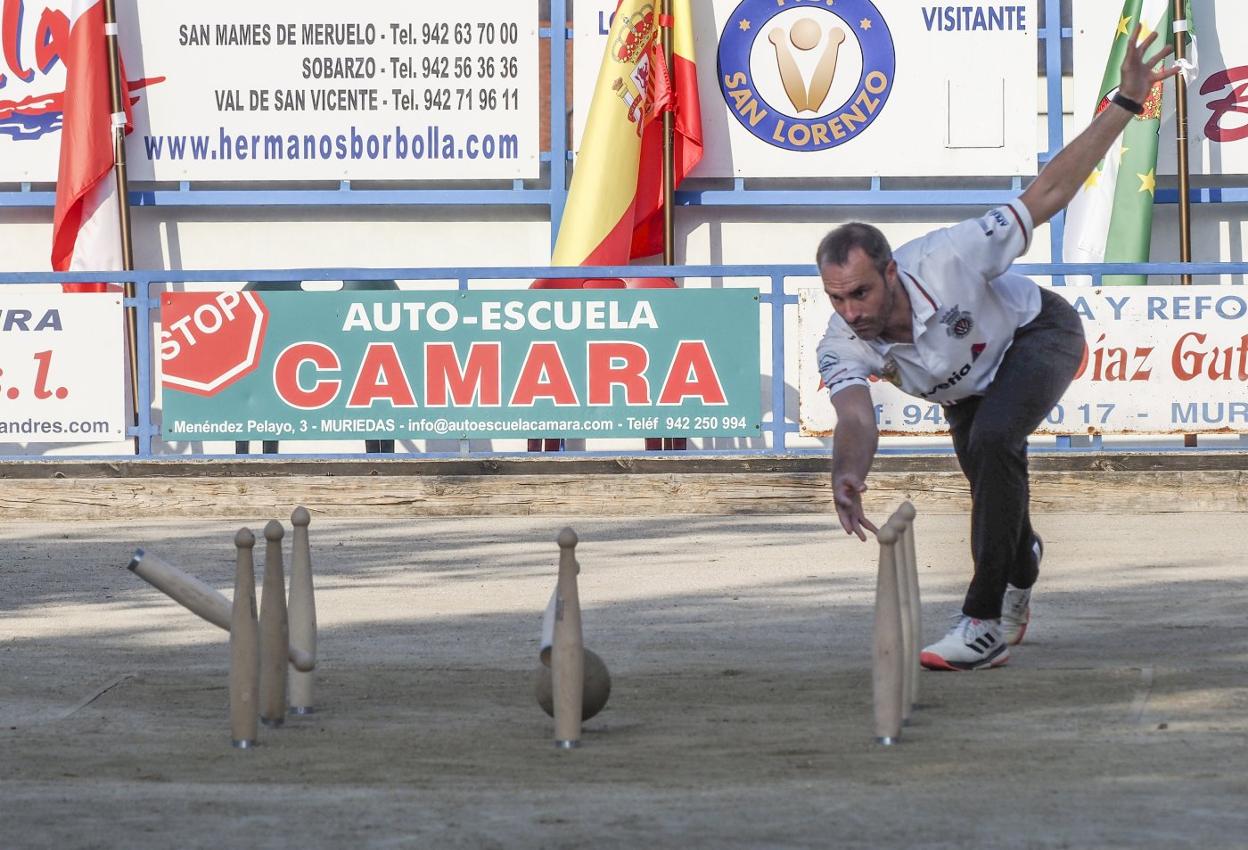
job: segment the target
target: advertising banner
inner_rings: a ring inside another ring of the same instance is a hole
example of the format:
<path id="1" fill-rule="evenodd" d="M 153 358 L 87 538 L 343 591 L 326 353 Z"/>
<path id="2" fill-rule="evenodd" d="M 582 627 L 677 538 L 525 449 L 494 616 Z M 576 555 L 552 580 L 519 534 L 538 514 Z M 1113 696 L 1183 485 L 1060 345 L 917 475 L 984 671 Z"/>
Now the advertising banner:
<path id="1" fill-rule="evenodd" d="M 759 306 L 754 290 L 706 290 L 562 292 L 226 292 L 165 293 L 161 300 L 160 355 L 165 437 L 182 440 L 491 438 L 758 435 L 760 427 Z"/>
<path id="2" fill-rule="evenodd" d="M 1036 172 L 1038 92 L 1036 73 L 1036 1 L 947 5 L 854 0 L 692 0 L 705 154 L 693 177 L 803 177 L 974 175 L 1028 175 Z M 592 92 L 605 49 L 615 0 L 574 0 L 576 21 L 574 59 L 574 147 L 579 148 Z"/>
<path id="3" fill-rule="evenodd" d="M 1239 0 L 1192 0 L 1191 33 L 1196 37 L 1198 73 L 1188 87 L 1188 121 L 1189 167 L 1193 174 L 1220 175 L 1248 174 L 1248 40 L 1242 36 L 1248 26 L 1248 5 Z M 1092 120 L 1109 50 L 1117 34 L 1136 22 L 1121 22 L 1121 2 L 1082 3 L 1073 6 L 1073 100 L 1065 106 L 1074 116 L 1073 126 L 1078 130 Z M 1176 175 L 1177 167 L 1174 83 L 1167 82 L 1163 90 L 1162 117 L 1156 174 Z"/>
<path id="4" fill-rule="evenodd" d="M 1037 433 L 1064 435 L 1085 434 L 1248 433 L 1248 297 L 1237 289 L 1209 286 L 1106 287 L 1102 289 L 1056 287 L 1051 290 L 1069 300 L 1083 319 L 1087 343 L 1084 360 L 1070 388 Z M 800 289 L 799 305 L 800 349 L 800 422 L 803 435 L 827 435 L 835 428 L 835 412 L 819 375 L 815 352 L 833 310 L 822 289 Z M 871 388 L 878 428 L 885 435 L 941 434 L 948 430 L 940 405 L 905 394 L 887 382 L 873 382 Z"/>
<path id="5" fill-rule="evenodd" d="M 131 179 L 164 181 L 513 179 L 539 177 L 538 3 L 486 0 L 465 4 L 377 0 L 349 5 L 322 0 L 293 3 L 261 3 L 233 0 L 194 4 L 151 0 L 118 0 L 118 21 L 136 125 L 127 149 Z M 0 181 L 54 181 L 57 173 L 70 0 L 0 0 L 4 10 L 0 39 Z"/>
<path id="6" fill-rule="evenodd" d="M 121 295 L 110 293 L 63 293 L 49 289 L 47 295 L 0 293 L 0 443 L 71 443 L 115 441 L 125 439 L 124 330 Z"/>

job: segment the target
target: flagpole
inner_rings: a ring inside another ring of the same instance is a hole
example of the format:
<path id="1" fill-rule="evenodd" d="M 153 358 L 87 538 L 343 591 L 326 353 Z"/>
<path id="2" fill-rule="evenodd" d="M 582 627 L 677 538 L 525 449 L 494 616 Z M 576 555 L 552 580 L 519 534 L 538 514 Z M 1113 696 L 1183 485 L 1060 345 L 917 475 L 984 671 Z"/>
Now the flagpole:
<path id="1" fill-rule="evenodd" d="M 669 107 L 663 114 L 663 165 L 662 169 L 664 224 L 663 257 L 664 264 L 670 266 L 674 264 L 674 111 Z M 673 32 L 670 0 L 659 0 L 659 21 L 666 68 L 670 75 L 673 64 Z"/>
<path id="2" fill-rule="evenodd" d="M 1180 260 L 1185 263 L 1191 262 L 1191 241 L 1190 218 L 1187 95 L 1187 81 L 1184 73 L 1174 76 L 1176 95 L 1176 145 L 1178 170 L 1180 245 Z M 1172 26 L 1174 37 L 1175 61 L 1181 63 L 1186 59 L 1186 34 L 1188 25 L 1185 0 L 1173 0 Z M 1184 447 L 1195 447 L 1199 445 L 1197 434 L 1184 434 Z M 1183 274 L 1180 279 L 1181 285 L 1192 285 L 1191 274 Z"/>
<path id="3" fill-rule="evenodd" d="M 1176 129 L 1179 193 L 1180 259 L 1183 263 L 1191 262 L 1191 224 L 1190 220 L 1188 122 L 1187 83 L 1185 73 L 1174 76 L 1176 91 Z M 1186 17 L 1186 0 L 1173 0 L 1173 20 L 1175 61 L 1181 63 L 1186 59 L 1186 36 L 1188 25 Z M 1185 273 L 1181 278 L 1182 285 L 1190 285 L 1192 281 L 1191 275 Z"/>
<path id="4" fill-rule="evenodd" d="M 122 244 L 123 270 L 130 271 L 134 268 L 125 140 L 125 124 L 126 104 L 124 99 L 115 0 L 104 0 L 105 28 L 107 45 L 114 156 Z M 135 306 L 125 308 L 127 346 L 130 365 L 130 384 L 133 424 L 137 426 L 140 420 L 139 412 L 137 336 L 137 318 Z M 127 299 L 135 299 L 135 286 L 133 281 L 125 281 L 124 294 Z M 135 449 L 137 454 L 140 444 L 140 436 L 135 435 Z"/>

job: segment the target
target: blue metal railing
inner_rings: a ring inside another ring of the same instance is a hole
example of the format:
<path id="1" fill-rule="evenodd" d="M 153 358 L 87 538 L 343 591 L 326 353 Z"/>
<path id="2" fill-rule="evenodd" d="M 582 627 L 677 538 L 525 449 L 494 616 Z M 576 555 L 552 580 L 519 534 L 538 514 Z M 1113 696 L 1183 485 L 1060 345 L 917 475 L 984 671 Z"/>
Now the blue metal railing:
<path id="1" fill-rule="evenodd" d="M 764 431 L 770 436 L 755 447 L 726 450 L 707 448 L 691 450 L 689 455 L 744 454 L 797 456 L 827 450 L 789 446 L 788 436 L 800 431 L 795 416 L 789 416 L 785 401 L 796 392 L 796 381 L 786 376 L 786 350 L 785 308 L 797 305 L 799 297 L 785 292 L 785 280 L 804 278 L 816 286 L 817 276 L 812 266 L 759 264 L 675 266 L 436 268 L 337 268 L 270 270 L 154 271 L 88 273 L 90 280 L 135 283 L 136 296 L 124 302 L 137 310 L 138 396 L 138 423 L 128 428 L 127 436 L 138 440 L 138 458 L 161 457 L 152 448 L 160 432 L 153 419 L 153 381 L 155 352 L 151 332 L 160 295 L 152 289 L 179 284 L 245 280 L 256 282 L 392 280 L 418 283 L 422 281 L 456 281 L 459 290 L 467 290 L 471 282 L 564 277 L 673 277 L 718 280 L 740 278 L 767 279 L 770 291 L 760 291 L 760 319 L 770 331 L 771 351 L 759 367 L 764 374 L 770 369 L 770 382 L 764 398 Z M 1248 276 L 1248 262 L 1235 263 L 1089 264 L 1017 264 L 1014 269 L 1025 274 L 1061 279 L 1067 275 L 1088 275 L 1098 286 L 1103 275 L 1138 274 L 1153 276 Z M 84 280 L 84 273 L 0 273 L 0 286 L 39 283 L 51 284 Z M 422 457 L 497 456 L 515 453 L 470 451 L 467 443 L 461 443 L 459 452 L 424 452 Z M 640 452 L 589 450 L 583 454 L 630 455 Z M 1059 439 L 1058 448 L 1074 448 L 1069 439 Z M 92 455 L 57 455 L 85 459 L 99 457 Z M 321 457 L 359 457 L 355 455 L 317 455 Z M 7 456 L 0 459 L 27 458 L 31 455 Z M 1089 447 L 1100 448 L 1099 440 Z M 885 451 L 906 452 L 905 448 Z"/>

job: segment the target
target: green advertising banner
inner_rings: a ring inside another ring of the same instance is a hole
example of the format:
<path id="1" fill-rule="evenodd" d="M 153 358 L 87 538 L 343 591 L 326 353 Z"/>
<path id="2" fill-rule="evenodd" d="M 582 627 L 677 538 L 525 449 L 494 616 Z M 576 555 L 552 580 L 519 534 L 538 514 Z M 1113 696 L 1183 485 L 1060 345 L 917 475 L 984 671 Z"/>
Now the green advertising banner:
<path id="1" fill-rule="evenodd" d="M 169 292 L 162 295 L 160 349 L 164 436 L 172 440 L 273 440 L 680 436 L 749 436 L 760 431 L 759 313 L 757 292 L 743 289 L 632 291 L 298 292 Z"/>

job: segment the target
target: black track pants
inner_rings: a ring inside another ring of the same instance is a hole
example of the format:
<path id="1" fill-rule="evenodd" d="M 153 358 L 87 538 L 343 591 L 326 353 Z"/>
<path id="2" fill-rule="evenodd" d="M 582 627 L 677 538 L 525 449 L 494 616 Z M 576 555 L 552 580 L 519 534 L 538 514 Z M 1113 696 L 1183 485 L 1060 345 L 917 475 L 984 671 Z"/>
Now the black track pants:
<path id="1" fill-rule="evenodd" d="M 1083 357 L 1084 335 L 1081 321 L 1072 307 L 1061 297 L 1041 289 L 1041 312 L 1034 320 L 1016 331 L 1014 340 L 986 393 L 945 407 L 959 463 L 970 484 L 972 499 L 971 546 L 975 572 L 962 609 L 967 616 L 983 619 L 999 618 L 1007 582 L 1022 588 L 1031 587 L 1038 574 L 1031 554 L 1033 534 L 1030 522 L 1027 441 L 1070 385 Z"/>

